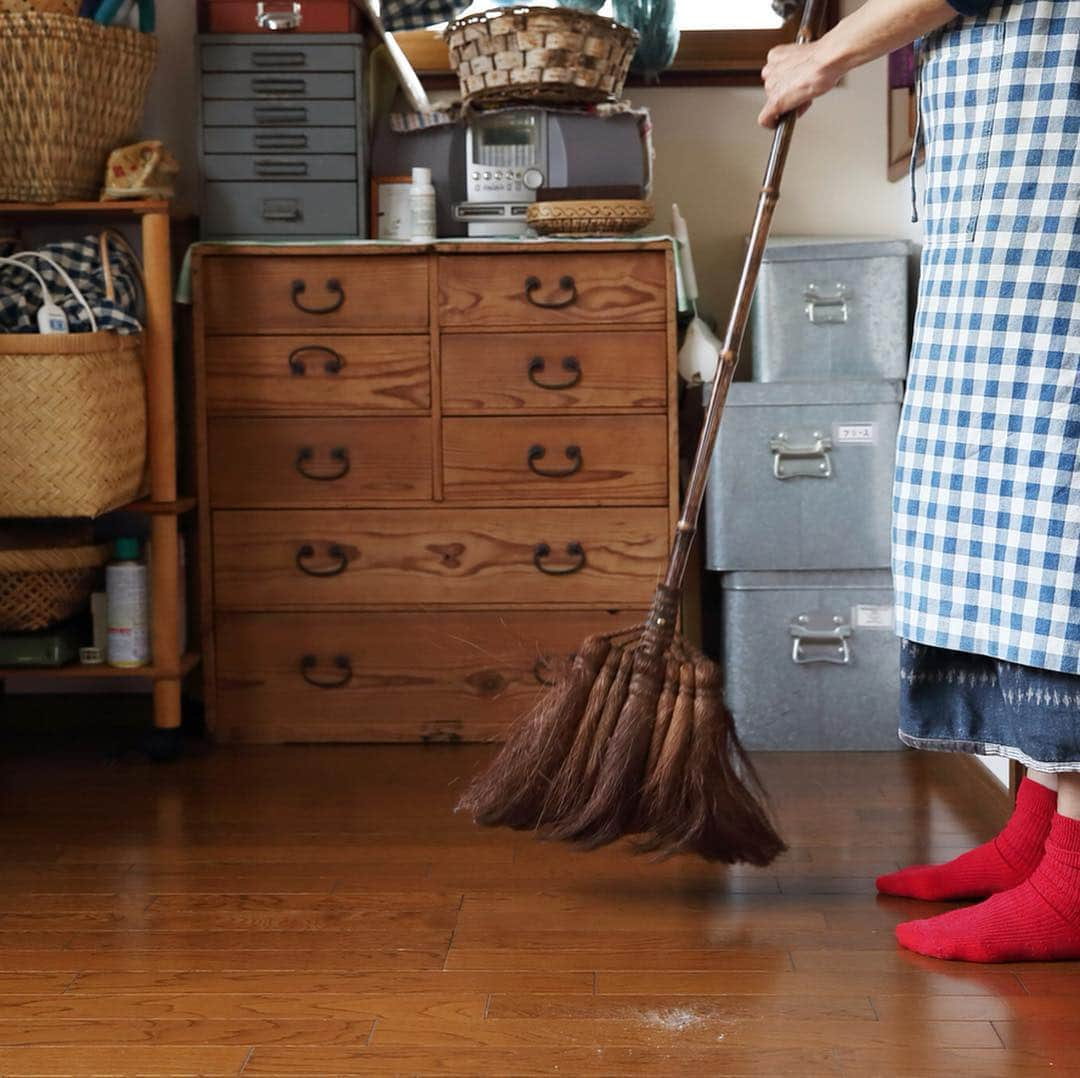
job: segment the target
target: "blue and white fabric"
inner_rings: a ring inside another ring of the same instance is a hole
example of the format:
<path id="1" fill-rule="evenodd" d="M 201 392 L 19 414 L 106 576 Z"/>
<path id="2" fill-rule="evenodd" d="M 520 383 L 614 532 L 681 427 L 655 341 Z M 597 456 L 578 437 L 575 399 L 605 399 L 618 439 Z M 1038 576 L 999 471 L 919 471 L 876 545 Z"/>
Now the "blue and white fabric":
<path id="1" fill-rule="evenodd" d="M 1080 674 L 1080 155 L 1080 3 L 1063 0 L 998 0 L 984 14 L 957 19 L 924 39 L 920 53 L 921 113 L 926 148 L 925 239 L 911 366 L 898 446 L 893 531 L 898 634 L 916 643 L 997 658 L 1047 670 Z"/>

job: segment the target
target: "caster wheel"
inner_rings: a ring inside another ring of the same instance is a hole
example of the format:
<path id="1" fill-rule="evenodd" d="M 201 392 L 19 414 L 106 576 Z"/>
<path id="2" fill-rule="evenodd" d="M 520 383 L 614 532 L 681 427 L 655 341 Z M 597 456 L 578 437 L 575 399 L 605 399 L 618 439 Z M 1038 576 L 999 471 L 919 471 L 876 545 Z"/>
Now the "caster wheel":
<path id="1" fill-rule="evenodd" d="M 162 729 L 154 728 L 146 739 L 145 750 L 148 756 L 152 761 L 161 763 L 175 761 L 183 755 L 183 745 L 181 729 Z"/>

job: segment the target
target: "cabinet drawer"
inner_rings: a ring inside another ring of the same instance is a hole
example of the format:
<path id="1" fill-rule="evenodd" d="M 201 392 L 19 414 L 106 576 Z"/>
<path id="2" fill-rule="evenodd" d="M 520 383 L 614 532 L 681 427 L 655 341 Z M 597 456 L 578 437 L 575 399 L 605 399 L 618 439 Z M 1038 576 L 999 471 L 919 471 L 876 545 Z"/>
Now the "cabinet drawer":
<path id="1" fill-rule="evenodd" d="M 206 397 L 209 415 L 347 415 L 358 412 L 379 411 L 428 410 L 431 404 L 429 338 L 425 336 L 371 336 L 341 337 L 208 337 L 205 342 Z"/>
<path id="2" fill-rule="evenodd" d="M 632 325 L 665 323 L 669 305 L 666 256 L 661 252 L 600 253 L 569 253 L 446 255 L 437 259 L 441 321 L 444 326 L 488 327 L 520 325 L 553 326 L 568 324 Z"/>
<path id="3" fill-rule="evenodd" d="M 414 256 L 354 255 L 350 257 L 269 255 L 209 258 L 204 262 L 202 291 L 208 333 L 263 334 L 326 333 L 356 331 L 422 331 L 428 326 L 428 259 Z"/>
<path id="4" fill-rule="evenodd" d="M 356 65 L 358 46 L 348 45 L 311 45 L 291 42 L 287 45 L 267 44 L 204 44 L 201 49 L 201 70 L 208 72 L 260 72 L 325 71 L 352 72 Z"/>
<path id="5" fill-rule="evenodd" d="M 357 184 L 343 182 L 266 182 L 207 182 L 204 186 L 203 222 L 205 236 L 221 238 L 250 236 L 267 237 L 325 236 L 329 237 L 358 236 L 362 222 L 360 214 L 361 190 Z"/>
<path id="6" fill-rule="evenodd" d="M 527 709 L 562 657 L 567 656 L 590 634 L 616 631 L 645 620 L 646 610 L 623 611 L 376 613 L 221 613 L 216 620 L 218 714 L 215 735 L 221 739 L 255 742 L 318 741 L 483 741 L 503 738 L 509 722 Z"/>
<path id="7" fill-rule="evenodd" d="M 665 333 L 644 331 L 633 333 L 600 333 L 447 334 L 441 343 L 444 413 L 454 414 L 601 409 L 665 409 L 667 405 L 667 341 Z"/>
<path id="8" fill-rule="evenodd" d="M 502 500 L 572 504 L 666 504 L 668 485 L 667 462 L 667 421 L 664 415 L 635 416 L 451 418 L 443 423 L 445 491 L 448 500 Z"/>
<path id="9" fill-rule="evenodd" d="M 298 180 L 303 181 L 355 181 L 357 177 L 357 159 L 355 155 L 342 154 L 272 155 L 227 153 L 206 155 L 203 159 L 203 174 L 208 181 Z"/>
<path id="10" fill-rule="evenodd" d="M 220 100 L 202 102 L 202 122 L 208 126 L 245 127 L 348 126 L 357 124 L 357 109 L 354 101 L 330 100 L 285 102 Z"/>
<path id="11" fill-rule="evenodd" d="M 668 544 L 667 508 L 582 510 L 564 509 L 401 509 L 397 510 L 216 512 L 213 517 L 215 598 L 219 608 L 264 609 L 311 606 L 383 606 L 482 604 L 504 607 L 511 596 L 514 603 L 613 607 L 649 604 Z"/>
<path id="12" fill-rule="evenodd" d="M 217 127 L 208 127 L 203 130 L 203 147 L 206 154 L 239 154 L 243 153 L 280 154 L 356 154 L 357 145 L 355 129 L 343 127 L 312 127 L 294 130 Z"/>
<path id="13" fill-rule="evenodd" d="M 252 419 L 214 418 L 208 424 L 209 477 L 211 502 L 215 507 L 310 506 L 346 505 L 359 501 L 378 502 L 432 498 L 432 456 L 430 420 L 423 418 L 328 419 Z"/>
<path id="14" fill-rule="evenodd" d="M 266 73 L 237 74 L 215 73 L 204 74 L 202 78 L 202 96 L 210 100 L 261 100 L 266 99 L 285 100 L 354 100 L 356 96 L 356 77 L 352 72 L 332 73 Z"/>

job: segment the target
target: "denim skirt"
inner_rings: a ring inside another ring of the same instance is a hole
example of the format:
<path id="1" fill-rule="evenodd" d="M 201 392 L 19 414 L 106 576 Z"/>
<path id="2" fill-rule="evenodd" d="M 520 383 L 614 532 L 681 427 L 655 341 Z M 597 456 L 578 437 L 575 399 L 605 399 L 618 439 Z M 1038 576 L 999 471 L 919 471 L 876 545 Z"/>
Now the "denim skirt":
<path id="1" fill-rule="evenodd" d="M 901 643 L 900 696 L 900 740 L 914 748 L 1004 756 L 1043 772 L 1080 771 L 1080 675 L 1035 668 L 985 656 L 919 644 L 905 639 Z"/>

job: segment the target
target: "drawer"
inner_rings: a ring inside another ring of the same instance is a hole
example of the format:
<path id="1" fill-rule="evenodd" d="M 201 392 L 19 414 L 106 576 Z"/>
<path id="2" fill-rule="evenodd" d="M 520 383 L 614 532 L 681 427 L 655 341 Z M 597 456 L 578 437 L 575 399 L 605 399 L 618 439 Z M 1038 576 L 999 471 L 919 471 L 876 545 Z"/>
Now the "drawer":
<path id="1" fill-rule="evenodd" d="M 203 220 L 203 238 L 325 236 L 360 236 L 361 213 L 360 209 L 361 189 L 357 183 L 235 182 L 208 182 L 204 185 Z"/>
<path id="2" fill-rule="evenodd" d="M 208 431 L 209 482 L 212 505 L 229 508 L 288 506 L 305 507 L 346 506 L 350 503 L 429 499 L 433 496 L 431 426 L 429 418 L 323 419 L 251 419 L 221 418 L 209 420 Z"/>
<path id="3" fill-rule="evenodd" d="M 648 605 L 669 544 L 667 508 L 611 509 L 401 509 L 393 510 L 311 511 L 218 511 L 213 515 L 215 601 L 220 609 L 268 610 L 290 607 L 382 606 L 485 604 L 495 606 L 534 604 L 610 607 Z"/>
<path id="4" fill-rule="evenodd" d="M 205 339 L 206 398 L 209 415 L 343 415 L 374 411 L 428 410 L 431 404 L 429 338 L 425 336 L 288 337 L 211 337 Z"/>
<path id="5" fill-rule="evenodd" d="M 626 325 L 664 323 L 674 300 L 668 296 L 667 261 L 663 252 L 583 253 L 573 253 L 446 255 L 437 259 L 441 323 L 446 327 L 557 326 L 565 324 Z"/>
<path id="6" fill-rule="evenodd" d="M 208 127 L 203 130 L 203 147 L 206 154 L 260 153 L 265 154 L 356 154 L 357 142 L 355 127 L 313 127 L 295 130 L 268 129 L 252 127 L 236 128 Z"/>
<path id="7" fill-rule="evenodd" d="M 351 45 L 311 45 L 302 43 L 274 44 L 260 42 L 251 44 L 203 44 L 201 51 L 201 67 L 204 72 L 269 72 L 317 71 L 352 72 L 356 66 L 358 47 Z"/>
<path id="8" fill-rule="evenodd" d="M 353 101 L 356 97 L 356 77 L 352 72 L 342 73 L 286 73 L 204 74 L 202 78 L 202 97 L 208 100 L 286 99 L 339 100 Z"/>
<path id="9" fill-rule="evenodd" d="M 298 180 L 303 181 L 355 181 L 357 177 L 357 159 L 355 155 L 335 154 L 286 155 L 282 154 L 208 154 L 203 157 L 203 174 L 208 181 Z"/>
<path id="10" fill-rule="evenodd" d="M 205 126 L 258 127 L 354 126 L 358 121 L 358 113 L 355 101 L 311 101 L 284 103 L 224 100 L 202 102 L 202 121 Z"/>
<path id="11" fill-rule="evenodd" d="M 666 504 L 668 491 L 667 418 L 662 415 L 635 416 L 451 418 L 443 422 L 445 493 L 447 500 L 501 500 L 595 505 Z"/>
<path id="12" fill-rule="evenodd" d="M 216 620 L 218 711 L 215 735 L 222 740 L 258 742 L 317 741 L 482 741 L 502 739 L 510 722 L 531 705 L 544 681 L 552 677 L 557 660 L 572 653 L 589 634 L 616 631 L 644 620 L 646 610 L 623 611 L 467 612 L 409 613 L 221 613 Z"/>
<path id="13" fill-rule="evenodd" d="M 423 332 L 428 326 L 428 260 L 424 256 L 355 254 L 348 257 L 281 254 L 258 256 L 224 256 L 203 261 L 202 296 L 208 333 L 256 334 L 337 333 L 355 331 Z"/>
<path id="14" fill-rule="evenodd" d="M 441 341 L 443 411 L 448 414 L 615 409 L 666 409 L 668 404 L 667 339 L 664 332 L 643 331 L 634 333 L 578 333 L 446 334 Z"/>

